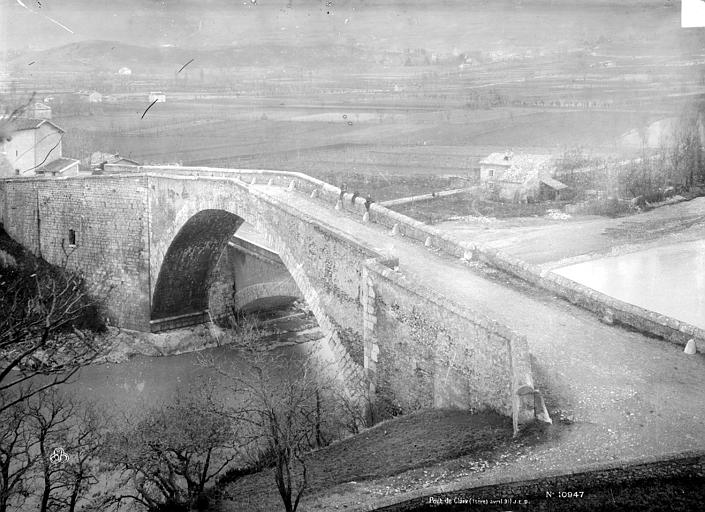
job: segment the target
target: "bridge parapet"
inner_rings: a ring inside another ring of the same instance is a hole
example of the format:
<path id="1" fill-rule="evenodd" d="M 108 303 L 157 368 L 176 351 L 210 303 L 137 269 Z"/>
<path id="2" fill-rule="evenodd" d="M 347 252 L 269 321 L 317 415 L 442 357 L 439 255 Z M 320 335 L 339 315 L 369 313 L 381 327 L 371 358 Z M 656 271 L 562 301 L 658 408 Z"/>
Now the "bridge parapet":
<path id="1" fill-rule="evenodd" d="M 481 261 L 558 295 L 575 304 L 597 314 L 680 345 L 685 346 L 690 339 L 694 339 L 698 352 L 705 353 L 705 330 L 688 323 L 635 306 L 595 291 L 535 265 L 529 264 L 487 245 L 460 240 L 440 230 L 392 210 L 378 203 L 369 204 L 365 199 L 352 193 L 344 192 L 339 188 L 301 173 L 263 170 L 228 170 L 243 176 L 243 181 L 256 176 L 264 177 L 274 185 L 288 187 L 295 179 L 295 191 L 308 194 L 318 189 L 316 198 L 336 208 L 356 213 L 366 220 L 389 228 L 394 235 L 406 237 L 456 258 Z M 181 173 L 193 173 L 202 169 L 212 171 L 208 168 L 175 168 Z"/>

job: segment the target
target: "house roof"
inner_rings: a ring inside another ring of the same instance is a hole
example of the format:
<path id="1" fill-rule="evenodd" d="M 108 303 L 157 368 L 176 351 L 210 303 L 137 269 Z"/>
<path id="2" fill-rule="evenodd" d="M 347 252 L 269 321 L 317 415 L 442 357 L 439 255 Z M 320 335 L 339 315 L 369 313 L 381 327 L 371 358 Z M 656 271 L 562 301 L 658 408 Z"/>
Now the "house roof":
<path id="1" fill-rule="evenodd" d="M 551 155 L 493 153 L 479 163 L 482 165 L 500 165 L 508 168 L 499 176 L 501 181 L 516 183 L 524 183 L 530 179 L 537 178 L 550 177 L 555 166 Z"/>
<path id="2" fill-rule="evenodd" d="M 56 128 L 60 133 L 66 133 L 63 129 L 51 121 L 44 119 L 37 119 L 19 118 L 12 121 L 11 124 L 12 128 L 16 131 L 28 130 L 37 129 L 46 123 Z"/>
<path id="3" fill-rule="evenodd" d="M 61 157 L 46 164 L 36 169 L 35 172 L 38 174 L 60 174 L 62 173 L 71 167 L 79 164 L 79 160 L 70 158 Z"/>
<path id="4" fill-rule="evenodd" d="M 489 156 L 479 162 L 481 164 L 496 165 L 511 166 L 511 161 L 510 163 L 511 158 L 510 154 L 504 153 L 491 153 Z"/>
<path id="5" fill-rule="evenodd" d="M 563 190 L 568 188 L 568 186 L 561 182 L 550 177 L 546 176 L 540 179 L 541 183 L 545 184 L 555 190 Z"/>
<path id="6" fill-rule="evenodd" d="M 97 166 L 103 163 L 112 164 L 116 163 L 121 162 L 138 166 L 139 162 L 133 160 L 125 157 L 120 156 L 119 154 L 115 154 L 100 152 L 94 152 L 90 158 L 90 166 Z"/>
<path id="7" fill-rule="evenodd" d="M 108 162 L 111 163 L 124 163 L 133 165 L 137 166 L 141 165 L 136 161 L 128 158 L 122 157 L 116 155 L 117 159 L 113 162 Z"/>

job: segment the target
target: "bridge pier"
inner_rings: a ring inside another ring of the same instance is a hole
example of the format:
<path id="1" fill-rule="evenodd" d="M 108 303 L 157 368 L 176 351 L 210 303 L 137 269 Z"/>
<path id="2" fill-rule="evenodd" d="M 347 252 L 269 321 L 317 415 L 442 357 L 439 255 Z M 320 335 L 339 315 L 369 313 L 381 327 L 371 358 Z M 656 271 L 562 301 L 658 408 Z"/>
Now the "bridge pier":
<path id="1" fill-rule="evenodd" d="M 278 254 L 266 248 L 241 238 L 236 234 L 225 247 L 214 269 L 210 287 L 208 302 L 212 320 L 217 321 L 227 316 L 233 311 L 250 311 L 273 308 L 290 304 L 296 300 L 303 300 L 303 295 Z"/>

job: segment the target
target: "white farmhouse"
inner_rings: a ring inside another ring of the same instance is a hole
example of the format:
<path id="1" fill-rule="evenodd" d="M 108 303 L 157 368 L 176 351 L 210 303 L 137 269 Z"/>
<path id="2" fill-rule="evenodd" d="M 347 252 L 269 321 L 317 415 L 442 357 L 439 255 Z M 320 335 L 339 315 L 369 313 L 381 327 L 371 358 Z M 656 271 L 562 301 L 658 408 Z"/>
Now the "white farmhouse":
<path id="1" fill-rule="evenodd" d="M 151 103 L 155 102 L 159 103 L 166 102 L 166 96 L 163 92 L 157 91 L 155 92 L 150 92 L 148 101 Z"/>
<path id="2" fill-rule="evenodd" d="M 480 161 L 480 176 L 483 187 L 490 193 L 498 196 L 501 200 L 519 202 L 543 199 L 558 199 L 562 191 L 569 187 L 552 178 L 556 170 L 554 158 L 549 155 L 523 154 L 514 155 L 511 151 L 504 153 L 493 153 L 484 159 Z"/>

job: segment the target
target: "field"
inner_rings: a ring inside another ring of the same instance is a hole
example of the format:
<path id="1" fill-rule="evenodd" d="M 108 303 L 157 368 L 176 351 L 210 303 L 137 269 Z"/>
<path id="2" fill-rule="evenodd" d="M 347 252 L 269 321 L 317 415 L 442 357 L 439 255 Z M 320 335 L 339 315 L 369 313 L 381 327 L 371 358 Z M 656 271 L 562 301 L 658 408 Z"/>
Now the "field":
<path id="1" fill-rule="evenodd" d="M 548 201 L 533 203 L 496 202 L 482 198 L 481 195 L 462 194 L 425 201 L 414 202 L 392 207 L 392 209 L 427 224 L 435 224 L 450 220 L 457 220 L 467 218 L 472 218 L 480 223 L 485 222 L 490 223 L 498 219 L 511 219 L 521 217 L 543 217 L 551 210 L 560 210 L 566 202 Z"/>
<path id="2" fill-rule="evenodd" d="M 278 169 L 303 172 L 336 184 L 346 183 L 349 187 L 382 200 L 459 186 L 448 177 L 463 177 L 469 185 L 476 180 L 479 160 L 493 151 L 524 151 L 559 155 L 569 148 L 588 147 L 593 153 L 610 154 L 629 152 L 619 145 L 619 137 L 642 122 L 644 114 L 631 111 L 548 109 L 501 106 L 484 109 L 461 108 L 412 110 L 369 108 L 352 109 L 347 104 L 323 106 L 248 104 L 234 97 L 228 102 L 177 101 L 155 105 L 142 117 L 146 104 L 104 105 L 92 115 L 56 117 L 56 122 L 65 129 L 64 153 L 84 160 L 94 151 L 116 152 L 143 163 L 172 163 L 221 167 Z"/>
<path id="3" fill-rule="evenodd" d="M 635 147 L 624 142 L 623 134 L 676 115 L 701 94 L 705 76 L 705 54 L 700 33 L 678 30 L 678 9 L 665 6 L 525 6 L 513 1 L 511 10 L 475 1 L 483 8 L 409 6 L 402 11 L 380 7 L 356 11 L 349 26 L 339 21 L 319 19 L 304 9 L 287 13 L 291 20 L 263 39 L 215 47 L 150 48 L 117 42 L 87 41 L 16 56 L 8 66 L 13 78 L 11 99 L 33 91 L 55 98 L 55 120 L 65 129 L 64 154 L 85 160 L 94 151 L 117 152 L 140 162 L 280 169 L 306 172 L 382 200 L 456 186 L 448 176 L 460 176 L 470 183 L 475 179 L 479 160 L 491 152 L 507 150 L 557 154 L 578 146 L 595 155 L 633 155 Z M 89 87 L 110 95 L 110 100 L 100 104 L 71 104 L 72 91 Z M 147 94 L 151 90 L 165 90 L 167 101 L 148 108 Z M 292 42 L 288 30 L 305 18 L 309 32 Z M 115 70 L 126 64 L 134 71 L 130 79 L 116 79 Z M 192 62 L 182 73 L 176 73 L 186 61 Z"/>

